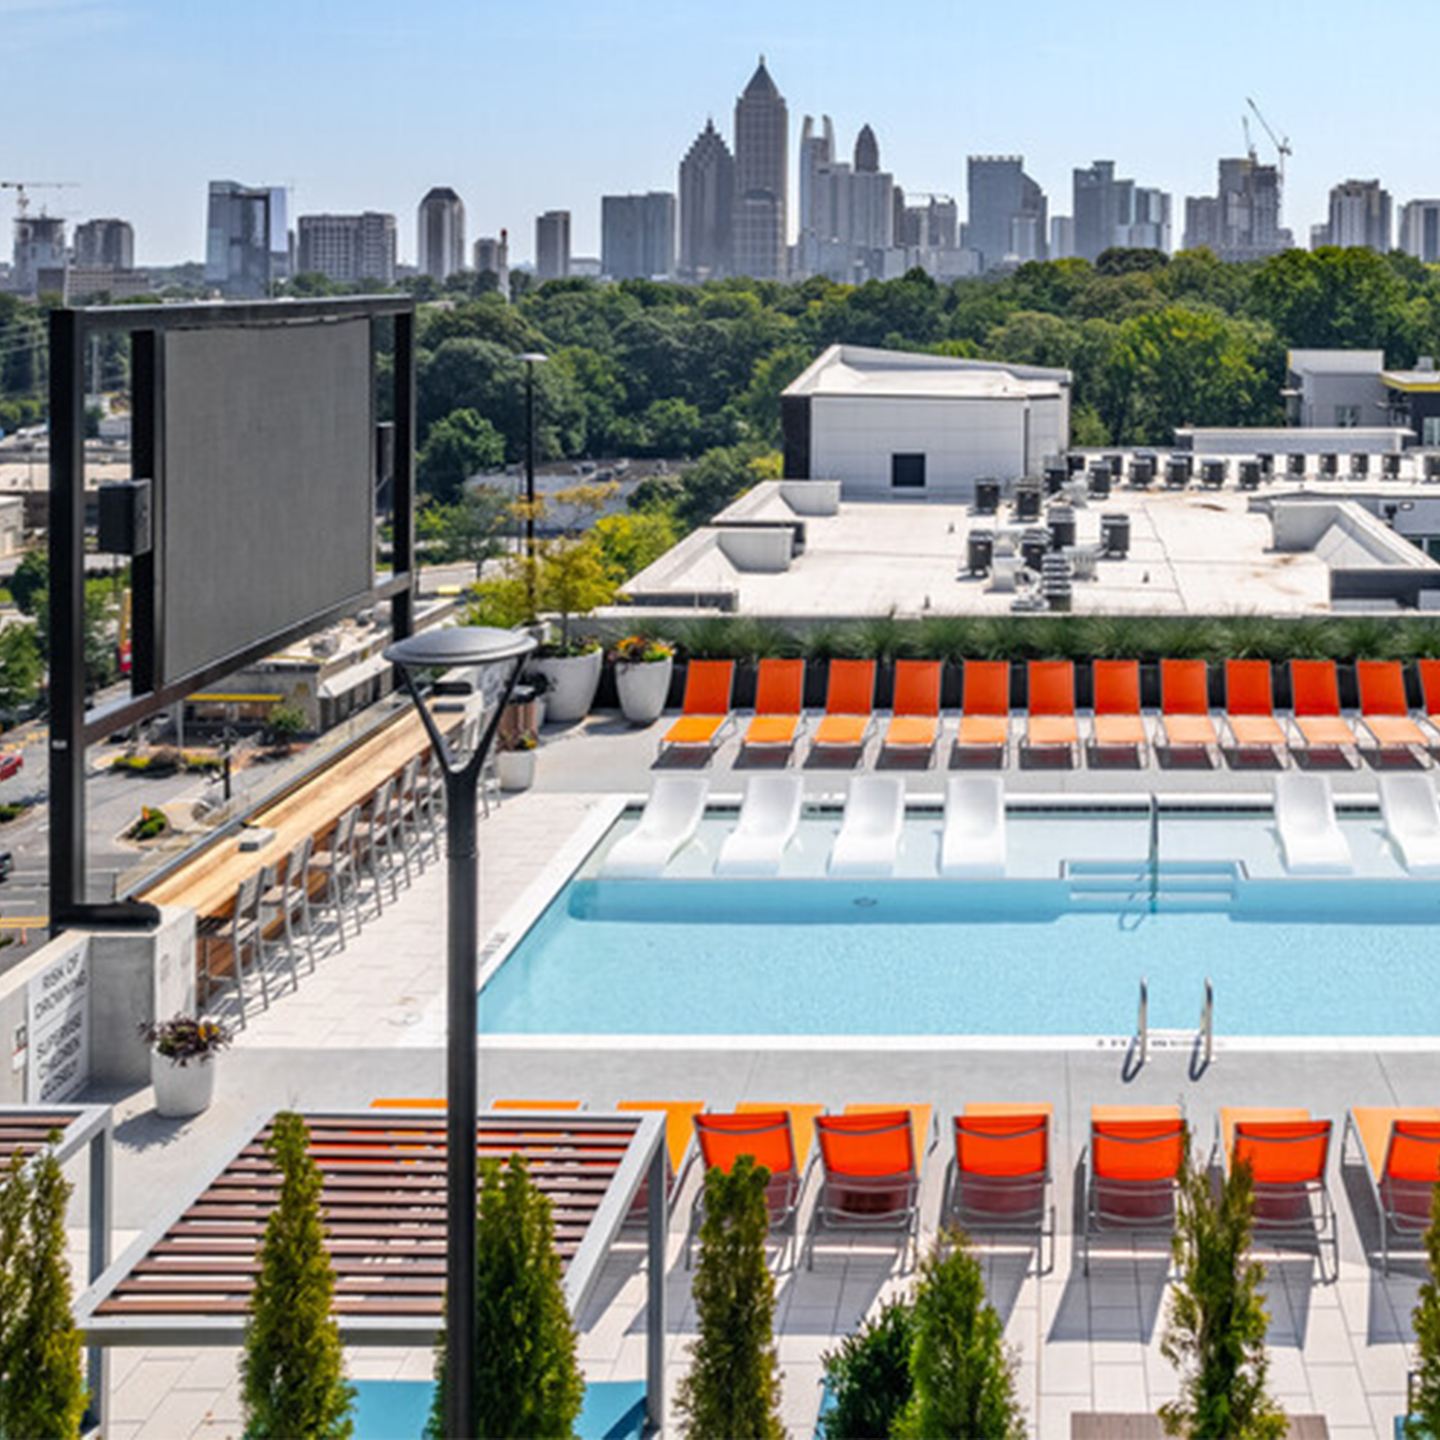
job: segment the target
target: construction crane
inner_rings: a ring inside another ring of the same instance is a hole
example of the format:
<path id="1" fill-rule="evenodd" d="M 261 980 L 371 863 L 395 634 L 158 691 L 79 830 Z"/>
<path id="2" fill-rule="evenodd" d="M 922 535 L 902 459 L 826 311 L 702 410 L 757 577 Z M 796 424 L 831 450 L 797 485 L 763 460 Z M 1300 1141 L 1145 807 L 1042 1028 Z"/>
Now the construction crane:
<path id="1" fill-rule="evenodd" d="M 43 188 L 78 188 L 76 182 L 24 182 L 0 180 L 0 189 L 14 189 L 17 194 L 17 218 L 24 218 L 28 212 L 29 200 L 28 190 Z"/>
<path id="2" fill-rule="evenodd" d="M 1247 102 L 1277 150 L 1279 179 L 1283 185 L 1286 158 L 1294 153 L 1287 137 L 1278 138 L 1253 98 L 1247 97 Z"/>

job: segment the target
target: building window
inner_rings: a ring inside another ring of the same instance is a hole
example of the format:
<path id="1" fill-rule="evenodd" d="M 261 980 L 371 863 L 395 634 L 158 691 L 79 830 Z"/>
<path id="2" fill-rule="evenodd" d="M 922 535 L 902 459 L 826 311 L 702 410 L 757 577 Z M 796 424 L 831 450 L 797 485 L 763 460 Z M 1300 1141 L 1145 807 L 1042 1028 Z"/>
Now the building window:
<path id="1" fill-rule="evenodd" d="M 892 488 L 924 488 L 926 481 L 926 458 L 924 454 L 897 454 L 892 454 L 892 469 L 891 480 Z"/>
<path id="2" fill-rule="evenodd" d="M 1440 446 L 1440 416 L 1424 416 L 1422 422 L 1422 444 L 1426 447 L 1435 447 Z"/>
<path id="3" fill-rule="evenodd" d="M 1336 405 L 1335 410 L 1335 425 L 1340 428 L 1357 428 L 1360 423 L 1360 415 L 1361 407 L 1357 405 Z"/>

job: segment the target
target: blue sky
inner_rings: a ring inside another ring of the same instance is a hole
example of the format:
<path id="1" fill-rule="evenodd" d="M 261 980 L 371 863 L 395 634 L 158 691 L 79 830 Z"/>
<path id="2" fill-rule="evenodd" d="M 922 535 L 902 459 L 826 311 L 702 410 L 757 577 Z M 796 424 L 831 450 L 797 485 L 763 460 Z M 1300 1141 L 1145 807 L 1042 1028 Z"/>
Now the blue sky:
<path id="1" fill-rule="evenodd" d="M 1070 213 L 1070 169 L 1099 157 L 1116 159 L 1121 173 L 1174 192 L 1177 242 L 1185 195 L 1213 191 L 1216 157 L 1243 153 L 1240 118 L 1251 95 L 1291 145 L 1284 218 L 1303 244 L 1337 180 L 1379 176 L 1396 203 L 1440 193 L 1440 143 L 1426 115 L 1439 22 L 1418 6 L 1386 15 L 1334 0 L 1152 4 L 1034 0 L 1025 7 L 968 0 L 824 0 L 523 0 L 502 6 L 494 0 L 0 0 L 2 179 L 75 181 L 75 190 L 35 190 L 34 199 L 75 220 L 114 213 L 134 223 L 140 264 L 202 258 L 206 183 L 213 178 L 292 186 L 292 213 L 384 209 L 398 215 L 401 259 L 414 259 L 416 203 L 431 184 L 451 184 L 466 202 L 468 238 L 509 227 L 514 259 L 531 257 L 534 215 L 549 208 L 571 209 L 576 253 L 598 254 L 600 194 L 675 188 L 677 162 L 709 115 L 729 138 L 734 103 L 762 50 L 790 109 L 793 161 L 802 115 L 830 113 L 847 152 L 862 122 L 876 128 L 883 166 L 909 191 L 963 196 L 967 154 L 1022 153 L 1056 213 Z M 8 239 L 14 192 L 0 190 L 0 234 Z M 1262 158 L 1274 159 L 1269 140 L 1253 126 Z"/>

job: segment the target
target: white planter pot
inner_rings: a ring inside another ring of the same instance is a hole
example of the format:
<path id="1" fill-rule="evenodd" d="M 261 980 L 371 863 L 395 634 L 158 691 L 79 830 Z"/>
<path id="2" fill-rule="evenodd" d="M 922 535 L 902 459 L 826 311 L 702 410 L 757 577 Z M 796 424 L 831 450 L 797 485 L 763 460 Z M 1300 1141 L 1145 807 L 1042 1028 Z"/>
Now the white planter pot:
<path id="1" fill-rule="evenodd" d="M 547 658 L 534 661 L 531 668 L 546 675 L 551 683 L 546 695 L 547 718 L 552 722 L 565 723 L 581 719 L 589 712 L 599 683 L 603 661 L 603 652 L 598 649 L 582 656 L 559 658 Z"/>
<path id="2" fill-rule="evenodd" d="M 673 657 L 667 656 L 664 660 L 649 662 L 618 662 L 615 667 L 616 688 L 622 713 L 628 722 L 638 725 L 652 724 L 664 710 L 670 687 L 673 668 Z"/>
<path id="3" fill-rule="evenodd" d="M 213 1101 L 218 1061 L 213 1056 L 206 1059 L 191 1059 L 184 1066 L 151 1051 L 151 1074 L 157 1112 L 163 1117 L 178 1118 L 196 1115 L 207 1109 Z"/>
<path id="4" fill-rule="evenodd" d="M 495 757 L 497 774 L 501 790 L 509 792 L 527 789 L 533 784 L 537 750 L 499 751 Z"/>

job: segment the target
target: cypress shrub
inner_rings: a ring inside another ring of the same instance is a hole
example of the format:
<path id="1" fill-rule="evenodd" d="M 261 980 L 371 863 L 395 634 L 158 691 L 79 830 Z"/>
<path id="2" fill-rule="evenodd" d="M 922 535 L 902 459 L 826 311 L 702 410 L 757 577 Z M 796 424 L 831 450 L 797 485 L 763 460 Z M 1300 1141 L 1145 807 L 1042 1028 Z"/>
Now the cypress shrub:
<path id="1" fill-rule="evenodd" d="M 554 1247 L 551 1202 L 531 1181 L 523 1158 L 513 1154 L 503 1169 L 495 1159 L 481 1161 L 476 1244 L 477 1296 L 475 1375 L 477 1395 L 477 1437 L 525 1437 L 542 1440 L 571 1436 L 583 1402 L 584 1384 L 576 1358 L 576 1334 L 563 1292 L 560 1263 Z M 425 1434 L 431 1440 L 446 1438 L 447 1367 L 443 1332 L 437 1344 L 436 1391 Z"/>
<path id="2" fill-rule="evenodd" d="M 825 1440 L 873 1440 L 890 1435 L 894 1421 L 910 1401 L 913 1389 L 909 1364 L 914 1334 L 913 1307 L 909 1301 L 896 1300 L 884 1305 L 877 1315 L 866 1321 L 858 1332 L 843 1339 L 839 1347 L 822 1356 L 833 1405 L 822 1421 Z"/>
<path id="3" fill-rule="evenodd" d="M 692 1367 L 681 1383 L 677 1405 L 688 1440 L 783 1440 L 785 1430 L 779 1415 L 780 1378 L 773 1334 L 775 1303 L 774 1282 L 766 1264 L 764 1244 L 770 1221 L 765 1196 L 771 1172 L 742 1155 L 729 1174 L 713 1167 L 705 1177 L 704 1216 L 700 1231 L 700 1250 L 693 1285 L 698 1334 L 691 1346 Z"/>
<path id="4" fill-rule="evenodd" d="M 1181 1397 L 1159 1411 L 1168 1433 L 1194 1440 L 1278 1440 L 1287 1433 L 1287 1417 L 1266 1391 L 1268 1364 L 1265 1342 L 1268 1320 L 1259 1291 L 1265 1268 L 1248 1257 L 1253 1211 L 1253 1180 L 1248 1164 L 1235 1165 L 1216 1193 L 1207 1168 L 1197 1167 L 1187 1155 L 1181 1171 L 1173 1247 L 1178 1273 L 1171 1295 L 1161 1353 L 1182 1373 Z"/>
<path id="5" fill-rule="evenodd" d="M 13 1156 L 0 1189 L 0 1436 L 5 1440 L 29 1440 L 40 1435 L 49 1440 L 78 1440 L 86 1399 L 81 1359 L 81 1337 L 73 1322 L 70 1272 L 65 1256 L 65 1216 L 71 1188 L 52 1152 L 44 1151 L 27 1165 L 18 1152 Z"/>
<path id="6" fill-rule="evenodd" d="M 347 1440 L 354 1429 L 349 1414 L 354 1392 L 344 1380 L 343 1352 L 336 1323 L 331 1313 L 334 1279 L 320 1202 L 322 1177 L 308 1150 L 309 1133 L 301 1116 L 288 1112 L 277 1115 L 266 1146 L 281 1174 L 280 1198 L 268 1221 L 260 1255 L 260 1270 L 252 1295 L 242 1361 L 242 1396 L 247 1440 Z"/>
<path id="7" fill-rule="evenodd" d="M 943 1232 L 922 1262 L 914 1301 L 913 1338 L 910 1361 L 914 1391 L 906 1410 L 897 1418 L 891 1433 L 903 1440 L 940 1440 L 963 1436 L 970 1440 L 1024 1440 L 1026 1429 L 1015 1391 L 1015 1361 L 1005 1348 L 1001 1318 L 986 1300 L 981 1269 L 960 1232 Z"/>
<path id="8" fill-rule="evenodd" d="M 1424 1238 L 1428 1264 L 1428 1276 L 1420 1288 L 1412 1315 L 1417 1357 L 1416 1381 L 1411 1401 L 1411 1416 L 1406 1423 L 1406 1433 L 1410 1440 L 1432 1440 L 1440 1435 L 1440 1184 L 1432 1190 L 1431 1219 Z"/>

